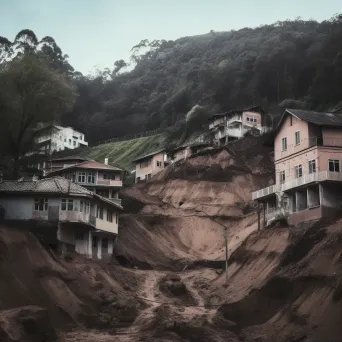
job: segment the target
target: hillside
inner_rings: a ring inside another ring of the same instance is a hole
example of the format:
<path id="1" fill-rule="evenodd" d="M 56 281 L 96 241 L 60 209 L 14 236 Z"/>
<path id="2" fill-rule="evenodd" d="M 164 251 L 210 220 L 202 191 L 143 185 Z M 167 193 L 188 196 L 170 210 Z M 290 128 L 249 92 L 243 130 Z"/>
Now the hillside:
<path id="1" fill-rule="evenodd" d="M 208 113 L 216 113 L 257 104 L 263 106 L 272 116 L 278 114 L 284 106 L 299 108 L 330 110 L 342 101 L 341 87 L 342 73 L 342 52 L 340 42 L 342 38 L 342 17 L 337 16 L 320 23 L 315 21 L 289 20 L 255 28 L 244 28 L 236 31 L 224 32 L 213 32 L 191 37 L 184 37 L 173 41 L 157 40 L 151 41 L 143 40 L 132 49 L 132 58 L 135 62 L 133 70 L 126 71 L 124 60 L 119 63 L 122 67 L 105 70 L 96 77 L 78 77 L 74 81 L 77 87 L 79 95 L 73 112 L 64 117 L 64 122 L 85 132 L 91 141 L 99 140 L 161 127 L 167 128 L 184 119 L 186 114 L 196 105 L 202 105 Z"/>
<path id="2" fill-rule="evenodd" d="M 121 219 L 119 237 L 115 246 L 115 258 L 110 262 L 95 262 L 71 253 L 63 260 L 51 250 L 43 248 L 34 236 L 20 227 L 0 227 L 0 289 L 3 294 L 0 300 L 0 340 L 8 342 L 18 341 L 101 342 L 135 342 L 140 341 L 163 342 L 324 341 L 340 341 L 341 293 L 341 220 L 320 222 L 301 230 L 280 226 L 258 231 L 257 214 L 251 202 L 251 191 L 268 184 L 271 172 L 269 165 L 272 161 L 268 150 L 262 147 L 262 139 L 250 137 L 228 146 L 198 155 L 170 166 L 149 182 L 125 189 L 126 212 Z M 225 256 L 224 229 L 210 218 L 214 218 L 227 227 L 229 256 L 228 283 L 225 282 L 224 265 Z"/>

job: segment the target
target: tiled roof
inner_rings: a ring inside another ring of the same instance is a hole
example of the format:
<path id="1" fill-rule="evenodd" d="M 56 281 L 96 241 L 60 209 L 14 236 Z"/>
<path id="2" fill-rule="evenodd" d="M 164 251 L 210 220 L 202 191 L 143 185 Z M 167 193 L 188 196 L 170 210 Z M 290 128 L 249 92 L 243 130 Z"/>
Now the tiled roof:
<path id="1" fill-rule="evenodd" d="M 61 177 L 54 177 L 52 178 L 48 178 L 36 181 L 29 180 L 19 181 L 5 181 L 2 183 L 0 183 L 0 192 L 23 193 L 50 193 L 73 194 L 88 195 L 93 194 L 89 190 L 66 179 Z"/>
<path id="2" fill-rule="evenodd" d="M 254 106 L 250 107 L 242 109 L 237 109 L 231 110 L 227 112 L 215 114 L 207 119 L 210 120 L 227 116 L 231 116 L 237 113 L 242 113 L 246 111 L 252 111 L 257 112 L 264 113 L 264 111 L 262 107 L 258 106 Z"/>
<path id="3" fill-rule="evenodd" d="M 133 162 L 137 161 L 153 156 L 157 154 L 165 151 L 165 149 L 161 149 L 156 151 L 155 151 L 146 155 L 144 155 L 133 160 Z"/>
<path id="4" fill-rule="evenodd" d="M 95 198 L 110 205 L 122 210 L 122 207 L 106 198 L 94 193 L 79 185 L 71 182 L 71 181 L 61 177 L 54 177 L 35 181 L 3 181 L 0 185 L 0 193 L 25 194 L 64 194 L 72 196 L 85 196 L 89 198 Z"/>
<path id="5" fill-rule="evenodd" d="M 342 126 L 342 116 L 341 114 L 326 112 L 320 112 L 312 111 L 297 109 L 286 109 L 285 113 L 284 114 L 288 113 L 304 121 L 320 126 Z M 281 120 L 280 124 L 283 121 Z"/>
<path id="6" fill-rule="evenodd" d="M 58 170 L 52 171 L 48 174 L 51 175 L 61 173 L 62 173 L 66 170 L 77 169 L 83 169 L 102 170 L 121 171 L 122 171 L 122 169 L 109 165 L 90 160 L 91 161 L 86 161 L 72 165 L 68 166 Z"/>

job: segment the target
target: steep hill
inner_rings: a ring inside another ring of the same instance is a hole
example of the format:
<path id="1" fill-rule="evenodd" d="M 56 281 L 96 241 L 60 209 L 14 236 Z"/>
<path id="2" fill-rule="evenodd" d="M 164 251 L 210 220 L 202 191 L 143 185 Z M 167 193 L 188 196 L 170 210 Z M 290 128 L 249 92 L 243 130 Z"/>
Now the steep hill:
<path id="1" fill-rule="evenodd" d="M 255 28 L 244 28 L 240 30 L 227 32 L 213 32 L 191 37 L 185 37 L 172 41 L 153 41 L 143 40 L 133 48 L 132 58 L 136 63 L 132 70 L 125 72 L 125 68 L 105 71 L 96 78 L 78 77 L 75 81 L 79 94 L 74 112 L 64 117 L 65 122 L 84 131 L 91 141 L 103 139 L 160 127 L 167 128 L 183 118 L 196 105 L 204 106 L 206 112 L 215 113 L 260 103 L 272 116 L 279 112 L 279 107 L 291 103 L 291 107 L 303 107 L 328 110 L 342 101 L 341 87 L 342 71 L 341 47 L 339 43 L 342 38 L 342 17 L 337 17 L 322 22 L 297 20 L 280 22 Z"/>

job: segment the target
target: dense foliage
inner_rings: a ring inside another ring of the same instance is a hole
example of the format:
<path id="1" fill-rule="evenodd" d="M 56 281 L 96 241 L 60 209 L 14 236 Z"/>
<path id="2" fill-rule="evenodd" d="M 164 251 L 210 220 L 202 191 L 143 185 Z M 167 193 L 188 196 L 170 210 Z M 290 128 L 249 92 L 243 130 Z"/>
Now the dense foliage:
<path id="1" fill-rule="evenodd" d="M 44 53 L 52 68 L 67 75 L 77 87 L 78 95 L 72 114 L 63 116 L 63 123 L 71 125 L 85 132 L 89 142 L 161 127 L 173 131 L 171 127 L 177 123 L 174 133 L 178 131 L 179 122 L 186 123 L 186 115 L 197 105 L 201 106 L 206 116 L 211 113 L 260 104 L 271 114 L 278 114 L 283 106 L 290 106 L 328 110 L 338 105 L 342 100 L 342 16 L 337 16 L 323 22 L 297 20 L 280 22 L 255 28 L 245 28 L 237 31 L 223 32 L 211 32 L 203 35 L 181 38 L 175 41 L 152 41 L 144 40 L 132 48 L 131 63 L 121 60 L 114 62 L 112 70 L 99 71 L 96 76 L 84 76 L 74 70 L 51 37 L 46 37 L 39 41 L 30 42 L 39 53 Z M 0 46 L 9 46 L 5 38 L 0 38 Z"/>

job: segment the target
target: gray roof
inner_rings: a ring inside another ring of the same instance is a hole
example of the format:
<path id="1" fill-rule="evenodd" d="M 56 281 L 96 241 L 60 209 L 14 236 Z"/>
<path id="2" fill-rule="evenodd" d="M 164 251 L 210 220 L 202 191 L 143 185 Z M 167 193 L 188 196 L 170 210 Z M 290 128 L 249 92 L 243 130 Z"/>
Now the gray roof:
<path id="1" fill-rule="evenodd" d="M 40 180 L 34 181 L 30 180 L 16 181 L 3 181 L 3 183 L 0 183 L 0 192 L 23 193 L 50 193 L 69 194 L 88 195 L 92 194 L 89 190 L 64 178 L 60 177 L 56 177 L 52 178 L 48 178 Z"/>
<path id="2" fill-rule="evenodd" d="M 133 162 L 137 161 L 153 156 L 157 154 L 165 151 L 165 149 L 161 149 L 156 151 L 155 151 L 146 155 L 144 155 L 133 160 Z"/>
<path id="3" fill-rule="evenodd" d="M 73 156 L 59 157 L 49 159 L 49 161 L 67 161 L 74 160 L 89 161 L 93 161 L 93 160 L 89 158 L 84 156 L 74 155 Z"/>
<path id="4" fill-rule="evenodd" d="M 286 109 L 285 113 L 284 114 L 288 113 L 296 117 L 301 120 L 320 126 L 342 126 L 342 114 L 333 113 L 327 112 L 320 112 L 312 111 L 297 109 Z M 281 120 L 280 124 L 283 121 Z"/>
<path id="5" fill-rule="evenodd" d="M 50 178 L 47 178 L 35 181 L 30 180 L 30 181 L 25 180 L 21 181 L 3 181 L 0 185 L 0 193 L 23 194 L 56 194 L 74 196 L 84 196 L 90 198 L 95 198 L 119 209 L 122 209 L 122 207 L 113 202 L 108 199 L 96 194 L 77 184 L 73 183 L 69 180 L 61 177 L 54 177 Z"/>

